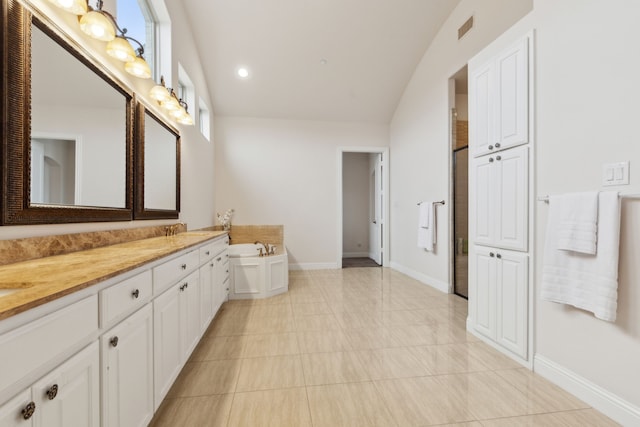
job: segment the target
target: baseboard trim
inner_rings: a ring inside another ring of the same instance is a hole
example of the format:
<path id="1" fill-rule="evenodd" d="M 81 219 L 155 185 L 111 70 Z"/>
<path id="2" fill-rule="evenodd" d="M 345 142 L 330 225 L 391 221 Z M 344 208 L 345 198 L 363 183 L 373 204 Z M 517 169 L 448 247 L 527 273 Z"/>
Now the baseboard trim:
<path id="1" fill-rule="evenodd" d="M 415 271 L 397 263 L 398 262 L 390 261 L 390 268 L 394 269 L 424 284 L 434 288 L 444 293 L 450 293 L 450 287 L 448 283 L 431 277 L 421 273 Z"/>
<path id="2" fill-rule="evenodd" d="M 337 264 L 335 263 L 300 263 L 298 264 L 289 264 L 288 269 L 291 270 L 321 270 L 334 269 L 338 269 Z"/>
<path id="3" fill-rule="evenodd" d="M 541 355 L 534 356 L 534 371 L 558 386 L 571 393 L 593 407 L 617 422 L 625 426 L 636 426 L 640 425 L 640 408 L 571 371 Z"/>

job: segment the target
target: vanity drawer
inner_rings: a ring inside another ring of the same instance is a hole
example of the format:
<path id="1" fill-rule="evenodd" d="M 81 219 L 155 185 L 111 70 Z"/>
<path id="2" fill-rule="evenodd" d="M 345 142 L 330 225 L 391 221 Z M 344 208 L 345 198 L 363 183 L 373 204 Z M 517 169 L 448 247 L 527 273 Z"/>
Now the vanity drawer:
<path id="1" fill-rule="evenodd" d="M 122 318 L 136 310 L 149 300 L 152 295 L 152 274 L 150 269 L 121 282 L 100 292 L 101 326 L 105 327 L 118 318 Z"/>
<path id="2" fill-rule="evenodd" d="M 217 239 L 215 241 L 208 243 L 200 248 L 200 262 L 201 264 L 217 256 L 228 247 L 229 240 L 228 236 L 224 236 L 223 238 Z"/>
<path id="3" fill-rule="evenodd" d="M 98 330 L 98 298 L 96 294 L 84 299 L 43 317 L 0 335 L 0 367 L 2 371 L 0 378 L 0 390 L 3 390 L 49 362 L 59 359 L 63 354 L 89 337 Z"/>
<path id="4" fill-rule="evenodd" d="M 159 295 L 178 280 L 188 274 L 199 266 L 199 250 L 192 250 L 162 264 L 153 269 L 153 290 L 155 295 Z"/>

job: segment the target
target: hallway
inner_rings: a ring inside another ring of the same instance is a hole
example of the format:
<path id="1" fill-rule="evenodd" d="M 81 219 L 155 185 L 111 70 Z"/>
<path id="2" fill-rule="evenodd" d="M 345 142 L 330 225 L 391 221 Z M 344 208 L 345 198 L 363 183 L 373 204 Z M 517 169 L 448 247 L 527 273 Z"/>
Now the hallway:
<path id="1" fill-rule="evenodd" d="M 443 294 L 391 269 L 351 268 L 339 270 L 291 271 L 288 294 L 261 301 L 232 301 L 225 304 L 196 349 L 160 408 L 151 426 L 170 426 L 399 426 L 455 425 L 468 427 L 533 426 L 613 426 L 617 425 L 585 404 L 487 346 L 465 331 L 467 301 L 456 296 Z"/>

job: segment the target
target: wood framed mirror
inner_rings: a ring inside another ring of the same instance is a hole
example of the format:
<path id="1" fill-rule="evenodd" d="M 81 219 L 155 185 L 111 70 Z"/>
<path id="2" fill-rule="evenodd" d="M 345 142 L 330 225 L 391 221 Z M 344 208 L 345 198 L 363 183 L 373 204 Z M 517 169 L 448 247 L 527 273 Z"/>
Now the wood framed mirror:
<path id="1" fill-rule="evenodd" d="M 0 0 L 2 76 L 1 86 L 2 148 L 1 162 L 2 174 L 2 225 L 16 225 L 112 221 L 125 221 L 133 219 L 133 143 L 134 95 L 81 47 L 45 18 L 29 10 L 16 0 Z"/>
<path id="2" fill-rule="evenodd" d="M 136 179 L 134 197 L 134 219 L 175 219 L 179 217 L 180 203 L 180 146 L 181 140 L 179 132 L 174 128 L 162 120 L 142 104 L 138 103 L 136 109 L 136 141 L 134 153 Z"/>

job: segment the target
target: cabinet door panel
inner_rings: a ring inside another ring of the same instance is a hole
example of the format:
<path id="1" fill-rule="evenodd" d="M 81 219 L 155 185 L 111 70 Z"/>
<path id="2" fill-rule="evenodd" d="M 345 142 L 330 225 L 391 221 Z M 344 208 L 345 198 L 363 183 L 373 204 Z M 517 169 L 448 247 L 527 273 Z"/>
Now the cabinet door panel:
<path id="1" fill-rule="evenodd" d="M 103 384 L 103 425 L 125 427 L 146 426 L 150 421 L 154 413 L 153 400 L 153 330 L 151 305 L 148 304 L 102 336 L 101 341 L 103 360 L 102 372 Z"/>
<path id="2" fill-rule="evenodd" d="M 495 325 L 496 321 L 495 298 L 495 258 L 489 255 L 494 251 L 487 248 L 475 247 L 475 260 L 473 273 L 475 284 L 475 297 L 473 300 L 475 315 L 475 329 L 479 332 L 488 337 L 495 339 L 496 333 Z"/>
<path id="3" fill-rule="evenodd" d="M 217 296 L 214 284 L 215 273 L 214 264 L 215 260 L 211 259 L 206 262 L 200 269 L 199 273 L 200 279 L 200 309 L 201 321 L 200 319 L 201 332 L 205 331 L 215 313 L 214 310 Z"/>
<path id="4" fill-rule="evenodd" d="M 182 366 L 180 303 L 180 283 L 168 290 L 153 302 L 154 333 L 154 401 L 156 409 L 164 398 L 178 374 Z"/>
<path id="5" fill-rule="evenodd" d="M 99 343 L 95 342 L 77 354 L 33 386 L 33 393 L 37 407 L 35 414 L 36 424 L 40 426 L 79 426 L 96 427 L 100 426 L 99 373 Z"/>
<path id="6" fill-rule="evenodd" d="M 490 63 L 474 71 L 471 75 L 469 83 L 469 92 L 470 96 L 469 103 L 469 121 L 470 127 L 469 142 L 473 157 L 476 157 L 491 152 L 489 146 L 493 147 L 493 118 L 494 114 L 493 109 L 493 92 L 494 80 L 493 64 Z"/>
<path id="7" fill-rule="evenodd" d="M 496 161 L 496 179 L 493 185 L 495 192 L 495 212 L 494 216 L 495 234 L 492 244 L 502 248 L 525 251 L 528 247 L 528 190 L 529 186 L 528 179 L 528 147 L 520 147 L 504 151 L 496 155 L 502 160 Z"/>
<path id="8" fill-rule="evenodd" d="M 497 68 L 496 121 L 496 141 L 501 149 L 511 147 L 528 142 L 528 39 L 524 38 L 515 45 L 503 52 L 497 59 Z"/>
<path id="9" fill-rule="evenodd" d="M 495 204 L 495 169 L 493 163 L 489 162 L 489 158 L 484 157 L 479 159 L 474 159 L 472 163 L 475 170 L 471 175 L 475 177 L 474 188 L 475 190 L 471 196 L 471 201 L 472 212 L 470 217 L 474 224 L 474 244 L 491 245 L 494 241 L 494 224 L 495 222 L 493 205 Z"/>
<path id="10" fill-rule="evenodd" d="M 183 302 L 181 308 L 182 310 L 184 307 L 183 318 L 185 322 L 182 349 L 184 361 L 189 356 L 197 344 L 200 337 L 201 330 L 200 287 L 198 270 L 181 282 L 186 285 L 180 297 Z"/>
<path id="11" fill-rule="evenodd" d="M 528 314 L 527 305 L 528 297 L 527 293 L 528 261 L 527 255 L 500 251 L 501 258 L 497 263 L 497 342 L 514 353 L 524 358 L 527 356 L 527 318 Z"/>

